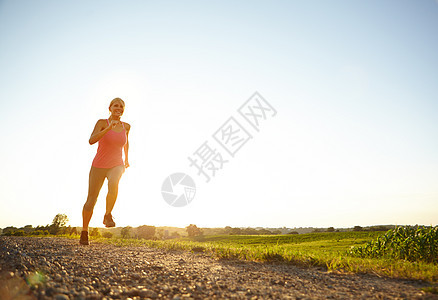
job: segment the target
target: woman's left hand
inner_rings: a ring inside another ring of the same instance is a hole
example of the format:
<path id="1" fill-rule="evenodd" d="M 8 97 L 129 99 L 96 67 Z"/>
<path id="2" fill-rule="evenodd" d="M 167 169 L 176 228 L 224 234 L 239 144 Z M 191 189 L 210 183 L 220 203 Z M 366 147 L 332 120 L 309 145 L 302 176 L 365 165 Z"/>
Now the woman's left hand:
<path id="1" fill-rule="evenodd" d="M 130 165 L 128 161 L 125 161 L 125 169 L 129 167 Z"/>

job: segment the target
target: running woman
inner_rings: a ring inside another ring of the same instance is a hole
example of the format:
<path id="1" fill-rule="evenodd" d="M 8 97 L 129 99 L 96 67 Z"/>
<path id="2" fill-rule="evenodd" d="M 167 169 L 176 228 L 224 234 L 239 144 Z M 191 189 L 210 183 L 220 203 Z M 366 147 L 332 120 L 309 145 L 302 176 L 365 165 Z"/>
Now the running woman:
<path id="1" fill-rule="evenodd" d="M 83 220 L 83 225 L 80 240 L 80 244 L 85 245 L 89 245 L 88 236 L 88 228 L 98 196 L 105 179 L 108 178 L 108 193 L 106 199 L 106 212 L 104 216 L 103 223 L 106 227 L 116 227 L 111 213 L 117 198 L 119 181 L 126 168 L 129 168 L 128 155 L 129 146 L 128 137 L 131 126 L 127 123 L 122 122 L 120 119 L 124 112 L 125 104 L 123 100 L 119 98 L 115 98 L 110 102 L 109 110 L 111 114 L 108 119 L 99 119 L 96 124 L 89 140 L 90 146 L 98 142 L 98 146 L 97 153 L 93 161 L 89 175 L 89 183 L 88 196 L 82 212 Z M 124 149 L 125 159 L 123 162 L 122 153 Z"/>

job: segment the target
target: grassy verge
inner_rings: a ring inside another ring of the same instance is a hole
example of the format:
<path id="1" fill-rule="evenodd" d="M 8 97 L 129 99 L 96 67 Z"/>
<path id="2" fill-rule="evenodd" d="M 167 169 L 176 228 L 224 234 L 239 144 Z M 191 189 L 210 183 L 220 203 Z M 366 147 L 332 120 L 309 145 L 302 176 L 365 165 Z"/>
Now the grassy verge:
<path id="1" fill-rule="evenodd" d="M 314 266 L 323 267 L 330 271 L 361 273 L 369 273 L 387 277 L 423 280 L 438 283 L 438 265 L 432 263 L 416 262 L 383 258 L 365 258 L 353 257 L 348 254 L 348 250 L 353 246 L 362 245 L 382 234 L 382 232 L 339 232 L 337 233 L 318 233 L 295 235 L 249 236 L 231 236 L 227 235 L 215 236 L 203 236 L 195 238 L 185 238 L 163 241 L 141 240 L 143 239 L 99 238 L 95 241 L 107 243 L 119 246 L 142 246 L 178 250 L 185 250 L 205 253 L 221 259 L 237 259 L 253 261 L 289 263 L 302 266 Z"/>

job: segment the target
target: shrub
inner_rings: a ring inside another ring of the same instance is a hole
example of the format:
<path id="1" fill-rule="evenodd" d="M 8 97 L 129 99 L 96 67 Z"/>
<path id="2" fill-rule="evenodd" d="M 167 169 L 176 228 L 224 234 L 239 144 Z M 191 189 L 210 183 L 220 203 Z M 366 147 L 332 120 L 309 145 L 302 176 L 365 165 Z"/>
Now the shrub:
<path id="1" fill-rule="evenodd" d="M 97 238 L 101 236 L 101 235 L 98 228 L 92 228 L 89 235 L 91 236 L 89 237 L 95 237 Z"/>
<path id="2" fill-rule="evenodd" d="M 197 225 L 191 224 L 190 225 L 186 227 L 187 232 L 189 237 L 199 236 L 203 234 L 201 229 L 196 226 Z"/>
<path id="3" fill-rule="evenodd" d="M 24 236 L 25 234 L 26 233 L 22 230 L 18 230 L 14 232 L 13 235 L 16 236 Z"/>
<path id="4" fill-rule="evenodd" d="M 434 263 L 438 263 L 438 226 L 433 227 L 417 226 L 406 226 L 404 227 L 397 227 L 388 231 L 383 235 L 379 236 L 376 240 L 370 241 L 366 245 L 358 247 L 352 247 L 350 254 L 354 256 L 373 258 L 383 257 L 395 259 L 402 259 L 410 261 L 422 261 Z"/>
<path id="5" fill-rule="evenodd" d="M 177 231 L 173 231 L 170 235 L 169 237 L 172 238 L 180 238 L 181 236 Z"/>
<path id="6" fill-rule="evenodd" d="M 121 234 L 122 238 L 129 238 L 131 235 L 132 231 L 132 227 L 128 226 L 127 227 L 123 227 L 121 231 Z"/>
<path id="7" fill-rule="evenodd" d="M 72 227 L 69 233 L 71 235 L 78 235 L 78 232 L 76 227 Z"/>
<path id="8" fill-rule="evenodd" d="M 156 227 L 154 226 L 143 225 L 138 227 L 137 228 L 137 233 L 140 238 L 147 239 L 154 239 L 155 237 Z"/>
<path id="9" fill-rule="evenodd" d="M 31 235 L 45 235 L 45 232 L 41 230 L 36 230 L 32 232 Z"/>
<path id="10" fill-rule="evenodd" d="M 363 231 L 363 228 L 360 226 L 354 226 L 353 231 Z"/>
<path id="11" fill-rule="evenodd" d="M 10 226 L 3 229 L 3 235 L 11 236 L 17 229 L 16 227 Z"/>
<path id="12" fill-rule="evenodd" d="M 105 232 L 101 235 L 105 238 L 112 238 L 113 236 L 114 235 L 110 232 L 107 231 Z"/>

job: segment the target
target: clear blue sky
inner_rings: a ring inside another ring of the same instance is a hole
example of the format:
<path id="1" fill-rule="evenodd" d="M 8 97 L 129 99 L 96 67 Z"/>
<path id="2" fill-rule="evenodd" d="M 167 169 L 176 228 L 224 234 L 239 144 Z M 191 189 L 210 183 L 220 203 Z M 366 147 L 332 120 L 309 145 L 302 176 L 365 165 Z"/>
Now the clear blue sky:
<path id="1" fill-rule="evenodd" d="M 89 169 L 97 148 L 87 142 L 97 119 L 108 117 L 108 104 L 113 97 L 121 97 L 127 103 L 123 120 L 133 125 L 130 137 L 130 167 L 123 176 L 114 215 L 119 226 L 157 225 L 186 226 L 191 223 L 204 227 L 235 226 L 297 227 L 302 226 L 341 227 L 384 224 L 438 224 L 438 4 L 435 0 L 402 1 L 71 1 L 10 1 L 0 1 L 0 84 L 2 143 L 0 154 L 3 160 L 0 176 L 0 227 L 49 224 L 57 213 L 67 213 L 72 226 L 81 226 L 81 210 L 87 194 Z M 277 111 L 277 115 L 267 121 L 248 143 L 207 184 L 189 165 L 188 157 L 222 125 L 257 90 Z M 171 207 L 161 198 L 161 186 L 165 178 L 176 171 L 192 175 L 197 185 L 197 194 L 192 203 L 182 208 Z M 106 190 L 104 186 L 90 226 L 101 226 Z"/>

